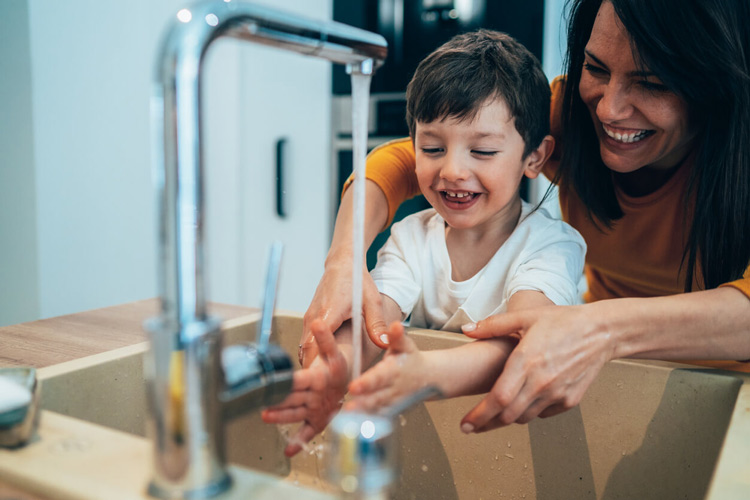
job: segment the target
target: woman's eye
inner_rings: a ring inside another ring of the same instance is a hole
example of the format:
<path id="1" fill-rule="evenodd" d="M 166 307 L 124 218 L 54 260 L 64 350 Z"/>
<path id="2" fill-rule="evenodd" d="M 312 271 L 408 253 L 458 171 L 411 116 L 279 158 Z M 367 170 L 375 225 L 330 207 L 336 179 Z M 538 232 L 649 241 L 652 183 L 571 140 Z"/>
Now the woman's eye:
<path id="1" fill-rule="evenodd" d="M 666 86 L 662 84 L 653 82 L 646 80 L 640 80 L 639 85 L 643 88 L 651 92 L 659 93 L 670 92 L 670 89 Z"/>
<path id="2" fill-rule="evenodd" d="M 593 75 L 605 75 L 606 71 L 603 69 L 597 66 L 593 65 L 589 63 L 584 63 L 583 68 L 588 72 Z"/>

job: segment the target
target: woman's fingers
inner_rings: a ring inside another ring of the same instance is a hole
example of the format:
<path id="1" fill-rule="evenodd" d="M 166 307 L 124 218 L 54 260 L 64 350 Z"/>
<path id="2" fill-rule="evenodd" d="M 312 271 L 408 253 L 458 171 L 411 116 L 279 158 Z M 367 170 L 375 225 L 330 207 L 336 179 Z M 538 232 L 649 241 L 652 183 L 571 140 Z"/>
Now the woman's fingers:
<path id="1" fill-rule="evenodd" d="M 497 420 L 495 427 L 510 424 L 516 420 L 510 418 L 510 414 L 506 412 L 510 405 L 518 401 L 519 395 L 525 383 L 525 377 L 517 373 L 512 373 L 506 376 L 506 371 L 504 371 L 494 385 L 491 391 L 463 418 L 461 427 L 464 432 L 483 432 L 491 421 Z M 505 370 L 512 368 L 513 362 L 513 353 L 505 365 Z"/>
<path id="2" fill-rule="evenodd" d="M 316 320 L 322 320 L 327 326 L 328 330 L 335 332 L 351 315 L 351 265 L 350 261 L 340 263 L 334 262 L 327 266 L 303 319 L 303 333 L 300 343 L 299 361 L 303 367 L 309 366 L 317 354 L 317 349 L 311 331 L 311 325 Z"/>
<path id="3" fill-rule="evenodd" d="M 310 326 L 310 330 L 317 344 L 319 352 L 326 359 L 337 355 L 339 351 L 335 338 L 332 331 L 324 321 L 320 319 L 315 319 Z"/>
<path id="4" fill-rule="evenodd" d="M 363 312 L 366 329 L 369 338 L 375 345 L 382 349 L 386 349 L 388 346 L 385 335 L 387 331 L 387 326 L 383 314 L 383 305 L 381 295 L 368 272 L 363 275 Z"/>
<path id="5" fill-rule="evenodd" d="M 476 323 L 470 323 L 461 327 L 464 334 L 472 338 L 479 339 L 484 339 L 508 335 L 522 331 L 526 324 L 526 320 L 525 315 L 520 312 L 512 312 L 494 315 L 487 318 Z"/>

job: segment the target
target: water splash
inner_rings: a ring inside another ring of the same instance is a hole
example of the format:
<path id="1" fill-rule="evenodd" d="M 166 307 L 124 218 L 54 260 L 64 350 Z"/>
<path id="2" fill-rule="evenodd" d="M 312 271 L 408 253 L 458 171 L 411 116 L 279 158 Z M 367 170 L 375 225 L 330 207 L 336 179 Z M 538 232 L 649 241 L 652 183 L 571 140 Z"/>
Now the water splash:
<path id="1" fill-rule="evenodd" d="M 306 443 L 296 437 L 296 431 L 291 424 L 278 424 L 277 426 L 281 436 L 288 445 L 296 445 L 300 446 L 303 452 L 309 455 L 315 455 L 318 459 L 322 458 L 325 452 L 325 444 L 315 444 L 314 442 Z"/>

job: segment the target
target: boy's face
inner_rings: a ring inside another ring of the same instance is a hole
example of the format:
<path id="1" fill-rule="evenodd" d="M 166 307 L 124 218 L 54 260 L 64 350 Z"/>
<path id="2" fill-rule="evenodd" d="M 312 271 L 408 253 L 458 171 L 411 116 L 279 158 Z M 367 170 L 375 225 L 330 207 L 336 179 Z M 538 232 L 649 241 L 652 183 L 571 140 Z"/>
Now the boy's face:
<path id="1" fill-rule="evenodd" d="M 529 161 L 522 160 L 525 144 L 523 139 L 516 129 L 508 108 L 502 99 L 495 99 L 486 103 L 472 120 L 450 117 L 428 123 L 417 122 L 415 129 L 416 174 L 423 195 L 451 227 L 458 229 L 480 228 L 486 224 L 493 224 L 518 215 L 516 202 L 519 198 L 519 186 Z"/>

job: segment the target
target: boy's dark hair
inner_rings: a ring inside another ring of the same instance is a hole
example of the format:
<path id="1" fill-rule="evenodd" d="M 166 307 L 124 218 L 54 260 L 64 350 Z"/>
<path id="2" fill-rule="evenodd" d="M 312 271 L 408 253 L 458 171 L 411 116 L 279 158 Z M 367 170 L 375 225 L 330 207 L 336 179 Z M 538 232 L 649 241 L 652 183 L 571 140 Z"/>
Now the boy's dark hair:
<path id="1" fill-rule="evenodd" d="M 723 283 L 741 278 L 750 261 L 750 121 L 750 31 L 747 21 L 750 16 L 750 2 L 734 0 L 610 0 L 617 16 L 631 38 L 631 47 L 636 63 L 652 72 L 675 94 L 686 102 L 689 114 L 698 131 L 693 152 L 695 159 L 688 195 L 685 199 L 685 221 L 688 234 L 683 260 L 686 265 L 685 291 L 690 291 L 695 280 L 704 288 L 714 288 Z M 624 215 L 617 199 L 611 172 L 601 159 L 598 141 L 588 109 L 579 94 L 585 47 L 591 34 L 602 0 L 570 0 L 570 17 L 568 29 L 567 79 L 563 104 L 562 157 L 557 179 L 573 190 L 586 206 L 593 221 L 609 227 Z"/>
<path id="2" fill-rule="evenodd" d="M 527 49 L 509 35 L 494 31 L 481 29 L 473 32 L 457 35 L 422 60 L 407 88 L 407 107 L 406 118 L 410 133 L 414 138 L 417 121 L 427 123 L 449 117 L 472 120 L 487 101 L 497 98 L 503 99 L 515 121 L 515 126 L 525 143 L 524 158 L 539 146 L 545 136 L 549 134 L 550 92 L 549 83 L 537 58 Z"/>

